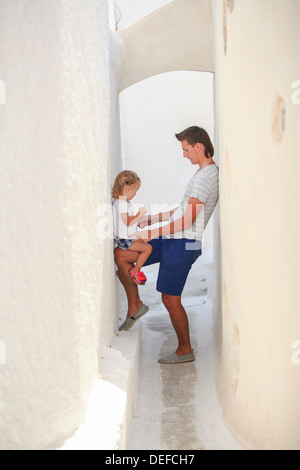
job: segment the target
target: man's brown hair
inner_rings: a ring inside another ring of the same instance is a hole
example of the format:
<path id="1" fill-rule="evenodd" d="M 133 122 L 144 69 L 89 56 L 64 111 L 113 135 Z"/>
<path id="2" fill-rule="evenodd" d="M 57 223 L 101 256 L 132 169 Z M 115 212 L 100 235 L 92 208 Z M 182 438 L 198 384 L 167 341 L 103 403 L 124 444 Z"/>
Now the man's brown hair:
<path id="1" fill-rule="evenodd" d="M 214 148 L 208 134 L 204 129 L 197 126 L 192 126 L 175 135 L 178 141 L 183 142 L 181 141 L 185 140 L 194 147 L 196 143 L 200 143 L 204 145 L 205 149 L 205 154 L 207 158 L 213 157 L 214 153 Z"/>

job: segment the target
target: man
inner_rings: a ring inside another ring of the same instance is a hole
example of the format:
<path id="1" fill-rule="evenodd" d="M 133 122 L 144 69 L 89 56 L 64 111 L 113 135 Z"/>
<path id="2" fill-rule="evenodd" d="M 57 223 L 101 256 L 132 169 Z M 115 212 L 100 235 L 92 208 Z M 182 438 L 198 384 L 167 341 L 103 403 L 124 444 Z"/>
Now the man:
<path id="1" fill-rule="evenodd" d="M 151 244 L 153 250 L 145 265 L 160 263 L 157 285 L 157 290 L 162 293 L 162 301 L 168 311 L 178 339 L 178 347 L 176 352 L 162 358 L 158 362 L 164 364 L 175 364 L 193 361 L 195 357 L 191 346 L 187 314 L 181 302 L 181 295 L 190 270 L 192 265 L 201 254 L 203 232 L 217 203 L 219 195 L 218 168 L 213 160 L 214 148 L 206 131 L 200 127 L 192 126 L 176 135 L 177 140 L 181 142 L 184 158 L 188 158 L 192 164 L 199 167 L 197 171 L 188 184 L 182 201 L 179 207 L 173 211 L 147 216 L 140 223 L 141 228 L 160 222 L 164 222 L 169 220 L 169 224 L 156 229 L 139 232 L 138 236 Z M 137 254 L 123 251 L 119 247 L 115 251 L 115 258 L 118 268 L 120 279 L 124 286 L 128 300 L 128 312 L 126 320 L 119 330 L 128 329 L 149 310 L 140 300 L 137 287 L 130 278 L 129 272 L 137 258 Z"/>

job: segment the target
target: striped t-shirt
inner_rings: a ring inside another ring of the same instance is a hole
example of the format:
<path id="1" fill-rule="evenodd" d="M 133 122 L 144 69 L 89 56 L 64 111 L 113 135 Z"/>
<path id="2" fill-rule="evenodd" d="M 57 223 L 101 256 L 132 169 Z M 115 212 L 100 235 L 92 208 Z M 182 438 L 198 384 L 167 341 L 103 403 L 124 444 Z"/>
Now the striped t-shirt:
<path id="1" fill-rule="evenodd" d="M 198 216 L 190 228 L 167 236 L 167 238 L 183 238 L 202 241 L 203 232 L 218 201 L 219 195 L 219 169 L 216 164 L 211 164 L 197 171 L 188 184 L 182 201 L 181 201 L 180 206 L 171 217 L 170 222 L 183 217 L 190 198 L 195 198 L 204 204 Z"/>

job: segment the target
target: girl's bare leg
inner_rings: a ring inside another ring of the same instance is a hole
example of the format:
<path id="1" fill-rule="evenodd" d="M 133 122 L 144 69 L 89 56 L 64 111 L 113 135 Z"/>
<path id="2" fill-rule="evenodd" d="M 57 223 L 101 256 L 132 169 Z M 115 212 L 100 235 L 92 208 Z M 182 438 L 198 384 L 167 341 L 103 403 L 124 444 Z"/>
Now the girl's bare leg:
<path id="1" fill-rule="evenodd" d="M 114 252 L 115 257 L 115 261 L 117 265 L 121 281 L 124 286 L 128 301 L 128 311 L 127 316 L 132 317 L 138 310 L 141 307 L 142 303 L 139 296 L 138 287 L 133 281 L 129 273 L 130 269 L 132 268 L 138 257 L 138 252 L 131 251 L 127 250 L 125 251 L 120 248 L 116 248 Z"/>
<path id="2" fill-rule="evenodd" d="M 135 240 L 131 246 L 128 250 L 132 251 L 139 252 L 138 255 L 134 269 L 135 272 L 139 272 L 144 264 L 151 254 L 152 252 L 152 246 L 145 242 L 140 240 Z"/>

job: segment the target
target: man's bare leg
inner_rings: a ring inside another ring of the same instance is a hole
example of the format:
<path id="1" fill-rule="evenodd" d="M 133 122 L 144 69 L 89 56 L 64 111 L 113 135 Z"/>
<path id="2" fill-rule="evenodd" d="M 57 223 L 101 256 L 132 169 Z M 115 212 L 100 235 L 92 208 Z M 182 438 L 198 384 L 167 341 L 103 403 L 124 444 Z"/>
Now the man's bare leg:
<path id="1" fill-rule="evenodd" d="M 192 353 L 189 331 L 189 324 L 187 315 L 183 306 L 181 302 L 181 296 L 174 296 L 162 294 L 162 300 L 165 306 L 169 313 L 171 320 L 173 326 L 177 336 L 178 340 L 178 347 L 176 353 L 180 356 Z"/>
<path id="2" fill-rule="evenodd" d="M 117 265 L 121 281 L 123 283 L 126 293 L 128 301 L 128 309 L 127 316 L 131 317 L 138 311 L 142 304 L 139 296 L 138 287 L 134 282 L 131 277 L 129 273 L 130 269 L 132 268 L 138 257 L 139 253 L 127 250 L 125 251 L 120 248 L 116 248 L 114 253 L 115 257 L 115 261 Z"/>

